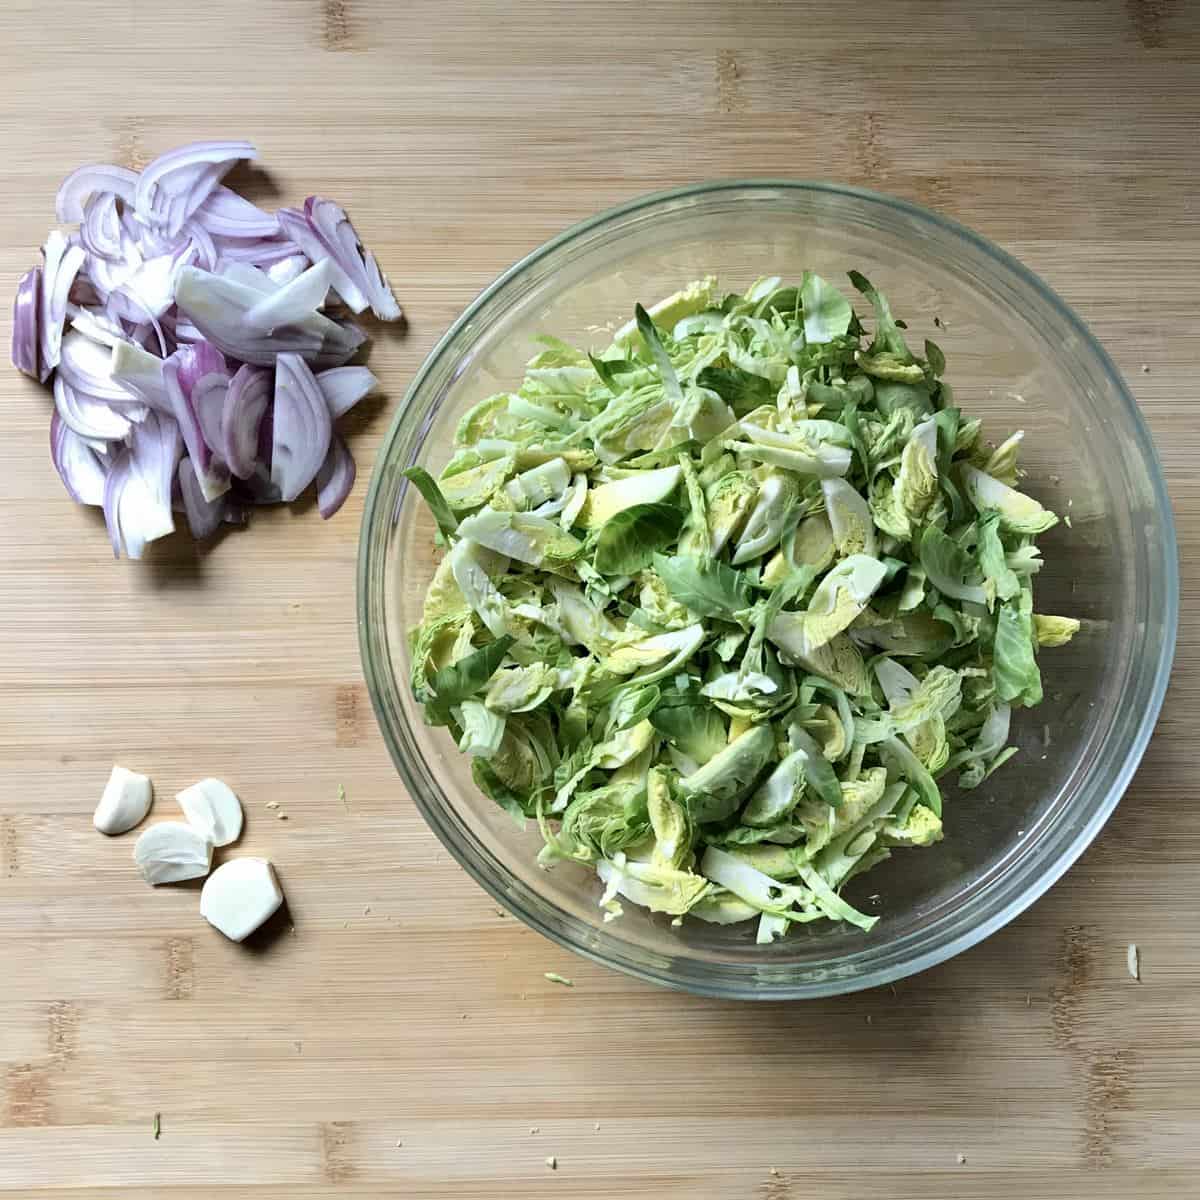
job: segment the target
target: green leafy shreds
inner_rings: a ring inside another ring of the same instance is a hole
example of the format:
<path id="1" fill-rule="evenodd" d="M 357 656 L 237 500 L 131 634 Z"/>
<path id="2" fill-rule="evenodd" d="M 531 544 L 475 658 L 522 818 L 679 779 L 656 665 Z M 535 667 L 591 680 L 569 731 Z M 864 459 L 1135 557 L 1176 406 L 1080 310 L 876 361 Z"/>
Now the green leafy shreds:
<path id="1" fill-rule="evenodd" d="M 593 565 L 597 571 L 606 576 L 632 576 L 650 564 L 658 550 L 669 547 L 677 542 L 683 521 L 683 512 L 673 505 L 660 503 L 634 505 L 617 513 L 600 528 L 595 537 Z"/>
<path id="2" fill-rule="evenodd" d="M 483 690 L 504 659 L 507 652 L 515 639 L 508 634 L 469 654 L 437 671 L 429 682 L 435 701 L 446 704 L 459 703 Z"/>
<path id="3" fill-rule="evenodd" d="M 713 557 L 680 555 L 669 557 L 655 553 L 653 560 L 655 569 L 673 598 L 698 616 L 735 620 L 750 607 L 753 601 L 752 590 L 744 573 Z"/>
<path id="4" fill-rule="evenodd" d="M 767 379 L 736 367 L 724 367 L 712 366 L 703 368 L 697 375 L 697 385 L 716 392 L 732 409 L 737 416 L 744 416 L 765 404 L 774 403 L 778 389 Z"/>
<path id="5" fill-rule="evenodd" d="M 445 727 L 471 761 L 475 784 L 517 821 L 536 820 L 544 842 L 539 863 L 578 862 L 598 872 L 606 921 L 620 917 L 623 900 L 679 921 L 758 922 L 757 940 L 766 944 L 800 922 L 830 919 L 869 929 L 873 923 L 840 895 L 845 884 L 901 847 L 928 846 L 942 838 L 943 775 L 977 788 L 1017 750 L 1009 741 L 1014 711 L 1042 699 L 1041 652 L 1068 643 L 1081 627 L 1075 618 L 1035 613 L 1032 581 L 1043 563 L 1035 539 L 1059 519 L 1020 488 L 1020 431 L 993 447 L 953 403 L 943 349 L 928 339 L 917 356 L 883 293 L 856 271 L 849 278 L 871 309 L 860 316 L 835 284 L 807 271 L 797 287 L 770 276 L 723 298 L 708 278 L 634 314 L 609 344 L 585 351 L 546 337 L 518 389 L 481 400 L 458 423 L 453 457 L 437 481 L 419 467 L 405 473 L 429 504 L 446 552 L 428 589 L 422 623 L 410 632 L 411 685 L 429 723 Z"/>
<path id="6" fill-rule="evenodd" d="M 440 532 L 445 537 L 451 537 L 456 531 L 458 522 L 437 483 L 424 468 L 412 467 L 407 469 L 403 473 L 418 489 L 434 517 Z"/>

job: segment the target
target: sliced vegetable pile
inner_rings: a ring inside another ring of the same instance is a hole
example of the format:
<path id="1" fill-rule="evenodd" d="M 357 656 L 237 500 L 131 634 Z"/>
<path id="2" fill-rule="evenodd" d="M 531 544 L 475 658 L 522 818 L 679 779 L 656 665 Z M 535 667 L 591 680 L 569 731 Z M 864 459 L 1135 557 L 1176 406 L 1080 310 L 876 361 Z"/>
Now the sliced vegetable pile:
<path id="1" fill-rule="evenodd" d="M 1034 539 L 1058 518 L 1017 488 L 1019 432 L 992 450 L 954 403 L 942 353 L 931 341 L 915 356 L 882 295 L 855 271 L 849 277 L 875 310 L 869 338 L 845 295 L 812 273 L 797 288 L 772 277 L 722 299 L 711 278 L 691 285 L 622 328 L 598 358 L 547 337 L 518 392 L 490 397 L 468 412 L 457 429 L 457 450 L 439 480 L 412 469 L 448 547 L 427 593 L 422 624 L 411 632 L 412 686 L 430 724 L 449 726 L 481 789 L 516 817 L 536 817 L 544 834 L 543 865 L 567 858 L 596 867 L 607 920 L 621 912 L 620 897 L 657 912 L 724 923 L 758 920 L 758 941 L 769 942 L 795 923 L 827 918 L 869 928 L 876 922 L 840 897 L 843 885 L 902 846 L 926 846 L 942 837 L 941 775 L 973 788 L 1008 758 L 1011 709 L 1042 700 L 1037 647 L 1068 642 L 1079 622 L 1033 613 L 1032 578 L 1042 564 Z"/>
<path id="2" fill-rule="evenodd" d="M 55 407 L 50 432 L 52 459 L 70 495 L 79 503 L 102 506 L 115 554 L 140 559 L 145 544 L 174 530 L 174 512 L 182 508 L 194 538 L 208 537 L 225 521 L 242 522 L 250 505 L 293 501 L 315 481 L 319 511 L 327 519 L 342 505 L 355 480 L 355 460 L 332 423 L 373 389 L 377 380 L 365 367 L 345 365 L 366 340 L 366 333 L 346 316 L 323 312 L 331 292 L 353 314 L 370 309 L 382 320 L 398 320 L 402 313 L 372 254 L 364 250 L 343 209 L 314 195 L 301 208 L 265 212 L 220 183 L 237 161 L 258 157 L 247 142 L 204 142 L 164 153 L 141 172 L 109 165 L 83 166 L 64 180 L 57 197 L 57 219 L 78 229 L 51 232 L 43 248 L 44 263 L 23 275 L 15 298 L 12 359 L 18 369 L 53 386 Z"/>

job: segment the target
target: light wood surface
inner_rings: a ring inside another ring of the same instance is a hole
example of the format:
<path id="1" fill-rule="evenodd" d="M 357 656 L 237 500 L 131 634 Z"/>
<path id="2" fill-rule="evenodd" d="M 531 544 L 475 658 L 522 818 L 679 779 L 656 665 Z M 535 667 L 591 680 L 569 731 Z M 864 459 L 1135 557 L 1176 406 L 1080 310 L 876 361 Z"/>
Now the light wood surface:
<path id="1" fill-rule="evenodd" d="M 1194 771 L 1200 715 L 1198 631 L 1200 289 L 1200 7 L 1167 0 L 950 4 L 449 4 L 436 0 L 279 0 L 90 4 L 0 4 L 0 294 L 7 299 L 50 225 L 58 180 L 81 161 L 141 162 L 193 137 L 244 136 L 258 144 L 279 198 L 322 192 L 342 200 L 393 279 L 410 326 L 377 342 L 371 361 L 389 397 L 349 423 L 361 476 L 346 510 L 327 524 L 313 510 L 265 512 L 207 552 L 173 539 L 140 564 L 113 564 L 98 514 L 70 503 L 47 461 L 47 397 L 12 372 L 0 379 L 0 1195 L 45 1200 L 314 1200 L 318 1197 L 598 1197 L 936 1200 L 1196 1196 L 1200 1153 L 1200 817 Z M 739 174 L 829 177 L 892 191 L 961 218 L 1018 255 L 1078 307 L 1126 374 L 1158 441 L 1180 523 L 1185 603 L 1175 677 L 1155 740 L 1119 812 L 1085 858 L 1032 910 L 973 951 L 894 988 L 822 1003 L 754 1007 L 670 995 L 579 961 L 502 915 L 448 858 L 404 797 L 374 724 L 358 667 L 353 598 L 355 545 L 372 455 L 411 374 L 450 319 L 503 267 L 569 223 L 647 189 Z M 131 838 L 108 841 L 92 831 L 90 813 L 113 760 L 152 774 L 162 816 L 179 788 L 208 773 L 230 781 L 249 812 L 243 849 L 277 861 L 293 924 L 258 954 L 231 945 L 200 921 L 194 889 L 149 890 L 130 863 Z M 1128 942 L 1141 945 L 1143 981 L 1126 974 Z M 544 981 L 548 969 L 574 978 L 572 990 Z"/>

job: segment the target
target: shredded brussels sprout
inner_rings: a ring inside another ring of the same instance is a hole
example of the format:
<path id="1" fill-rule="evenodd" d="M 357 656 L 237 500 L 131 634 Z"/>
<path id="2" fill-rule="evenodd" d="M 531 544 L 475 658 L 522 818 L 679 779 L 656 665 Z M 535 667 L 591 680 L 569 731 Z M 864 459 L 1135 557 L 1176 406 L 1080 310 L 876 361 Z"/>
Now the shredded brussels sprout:
<path id="1" fill-rule="evenodd" d="M 875 922 L 840 896 L 845 883 L 904 846 L 927 846 L 942 838 L 942 776 L 974 788 L 1016 751 L 1008 742 L 1012 709 L 1042 700 L 1038 648 L 1065 645 L 1080 622 L 1034 612 L 1032 581 L 1042 562 L 1033 540 L 1059 518 L 1017 488 L 1019 432 L 992 449 L 953 403 L 941 350 L 928 340 L 916 355 L 883 295 L 854 271 L 849 278 L 873 310 L 871 333 L 836 286 L 808 272 L 798 287 L 763 278 L 742 295 L 721 295 L 710 277 L 635 315 L 598 355 L 546 338 L 518 390 L 484 399 L 459 422 L 455 454 L 438 481 L 417 469 L 410 476 L 433 511 L 447 552 L 430 586 L 423 622 L 411 632 L 412 686 L 430 724 L 448 726 L 482 790 L 519 820 L 536 818 L 544 838 L 542 865 L 570 859 L 596 868 L 607 920 L 620 916 L 623 900 L 679 920 L 758 921 L 758 941 L 771 942 L 795 923 L 827 918 L 869 930 Z"/>

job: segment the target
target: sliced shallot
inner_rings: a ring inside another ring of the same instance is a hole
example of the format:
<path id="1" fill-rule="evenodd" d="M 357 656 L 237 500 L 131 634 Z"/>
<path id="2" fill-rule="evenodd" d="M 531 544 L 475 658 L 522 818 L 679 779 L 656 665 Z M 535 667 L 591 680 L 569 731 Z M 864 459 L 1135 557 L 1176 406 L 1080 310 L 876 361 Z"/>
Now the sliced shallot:
<path id="1" fill-rule="evenodd" d="M 70 174 L 60 186 L 56 199 L 56 216 L 60 223 L 81 222 L 84 218 L 84 205 L 89 196 L 106 193 L 113 193 L 126 203 L 132 202 L 138 179 L 137 172 L 114 165 L 98 164 L 82 166 Z"/>
<path id="2" fill-rule="evenodd" d="M 159 254 L 145 259 L 133 274 L 114 290 L 114 295 L 122 297 L 130 302 L 124 306 L 126 318 L 136 318 L 138 314 L 147 314 L 155 318 L 161 317 L 175 302 L 176 281 L 180 270 L 196 257 L 194 247 L 187 245 L 176 251 Z"/>
<path id="3" fill-rule="evenodd" d="M 84 219 L 80 228 L 80 237 L 83 247 L 91 254 L 110 260 L 120 259 L 122 252 L 122 227 L 117 206 L 117 196 L 112 193 L 97 193 L 90 197 L 85 207 Z"/>
<path id="4" fill-rule="evenodd" d="M 123 449 L 116 456 L 106 475 L 102 500 L 103 513 L 114 557 L 120 558 L 123 545 L 120 529 L 119 512 L 122 495 L 125 486 L 131 476 L 130 457 L 127 449 Z"/>
<path id="5" fill-rule="evenodd" d="M 103 163 L 81 167 L 64 180 L 55 199 L 58 219 L 78 226 L 73 232 L 52 230 L 43 247 L 44 262 L 21 277 L 14 299 L 12 357 L 16 369 L 53 385 L 50 440 L 52 463 L 74 501 L 102 507 L 115 555 L 139 558 L 146 544 L 169 533 L 181 508 L 195 537 L 210 536 L 222 522 L 244 523 L 251 505 L 291 501 L 315 482 L 319 509 L 327 518 L 343 504 L 356 478 L 353 456 L 331 425 L 378 384 L 369 369 L 347 366 L 367 335 L 350 319 L 323 311 L 332 302 L 395 321 L 402 313 L 373 255 L 363 247 L 344 209 L 315 195 L 300 208 L 266 212 L 221 182 L 237 161 L 256 158 L 255 147 L 241 140 L 187 144 L 162 155 L 141 172 Z"/>
<path id="6" fill-rule="evenodd" d="M 167 535 L 175 529 L 172 505 L 173 482 L 182 448 L 179 426 L 166 416 L 151 411 L 144 421 L 133 427 L 130 437 L 130 480 L 125 487 L 118 513 L 122 540 L 129 558 L 140 558 L 145 543 Z"/>
<path id="7" fill-rule="evenodd" d="M 213 455 L 212 447 L 206 441 L 195 405 L 196 385 L 207 375 L 225 373 L 225 363 L 221 353 L 205 341 L 191 346 L 182 347 L 163 363 L 163 377 L 173 414 L 177 422 L 205 499 L 214 500 L 229 488 L 228 468 Z"/>
<path id="8" fill-rule="evenodd" d="M 224 458 L 221 452 L 222 440 L 222 417 L 230 380 L 229 374 L 223 372 L 208 374 L 197 380 L 192 392 L 192 405 L 196 414 L 202 436 L 216 458 Z"/>
<path id="9" fill-rule="evenodd" d="M 188 237 L 195 262 L 203 268 L 211 271 L 216 270 L 220 256 L 210 232 L 193 218 L 185 227 L 184 234 Z"/>
<path id="10" fill-rule="evenodd" d="M 40 267 L 34 267 L 23 275 L 19 282 L 14 303 L 12 345 L 12 362 L 17 369 L 34 378 L 39 378 L 39 317 L 42 271 Z"/>
<path id="11" fill-rule="evenodd" d="M 56 229 L 49 234 L 44 249 L 45 260 L 42 272 L 40 327 L 40 367 L 42 381 L 48 378 L 50 371 L 59 363 L 65 318 L 71 287 L 86 258 L 86 252 L 80 244 L 70 241 Z"/>
<path id="12" fill-rule="evenodd" d="M 69 428 L 55 411 L 51 419 L 50 436 L 52 462 L 69 494 L 79 504 L 98 506 L 103 505 L 106 470 L 86 440 Z"/>
<path id="13" fill-rule="evenodd" d="M 245 315 L 261 299 L 261 294 L 229 278 L 191 267 L 183 267 L 176 285 L 176 303 L 207 338 L 234 359 L 271 367 L 280 353 L 296 353 L 319 365 L 341 365 L 353 355 L 365 339 L 365 334 L 351 323 L 342 324 L 314 311 L 303 322 L 277 330 L 271 334 L 258 334 L 245 328 Z"/>
<path id="14" fill-rule="evenodd" d="M 275 290 L 270 277 L 265 270 L 246 262 L 225 260 L 218 274 L 263 296 L 269 295 Z"/>
<path id="15" fill-rule="evenodd" d="M 63 335 L 61 345 L 61 360 L 58 365 L 57 374 L 79 392 L 96 399 L 118 404 L 132 405 L 141 403 L 139 398 L 113 379 L 111 369 L 112 349 L 71 328 Z"/>
<path id="16" fill-rule="evenodd" d="M 187 220 L 208 198 L 221 179 L 239 160 L 257 158 L 257 152 L 249 142 L 215 141 L 194 143 L 177 148 L 158 157 L 143 170 L 138 179 L 133 201 L 136 211 L 147 223 L 163 226 L 169 235 L 177 234 Z"/>
<path id="17" fill-rule="evenodd" d="M 266 266 L 295 256 L 300 253 L 300 247 L 294 242 L 286 238 L 280 237 L 245 239 L 214 236 L 214 242 L 222 262 L 242 262 L 257 266 Z"/>
<path id="18" fill-rule="evenodd" d="M 317 490 L 317 504 L 322 518 L 329 519 L 340 509 L 352 489 L 356 476 L 356 464 L 348 447 L 340 435 L 333 433 L 327 456 L 316 476 Z"/>
<path id="19" fill-rule="evenodd" d="M 254 332 L 269 334 L 281 327 L 302 324 L 324 303 L 330 288 L 333 272 L 332 260 L 324 259 L 309 268 L 292 280 L 265 295 L 246 312 L 244 322 L 247 329 Z"/>
<path id="20" fill-rule="evenodd" d="M 212 502 L 205 498 L 190 458 L 184 456 L 179 463 L 178 476 L 180 492 L 189 528 L 194 539 L 199 541 L 209 538 L 222 524 L 225 516 L 226 498 L 223 494 Z"/>
<path id="21" fill-rule="evenodd" d="M 168 413 L 172 412 L 171 404 L 163 377 L 163 360 L 130 342 L 120 341 L 113 345 L 108 372 L 111 380 L 152 408 Z"/>
<path id="22" fill-rule="evenodd" d="M 343 366 L 322 371 L 315 377 L 328 403 L 333 420 L 342 416 L 376 388 L 378 380 L 369 369 L 359 366 Z"/>
<path id="23" fill-rule="evenodd" d="M 269 263 L 263 269 L 265 274 L 272 283 L 281 286 L 292 281 L 304 272 L 309 267 L 309 260 L 302 254 L 296 253 Z"/>
<path id="24" fill-rule="evenodd" d="M 127 340 L 126 334 L 119 321 L 113 318 L 103 309 L 87 307 L 69 303 L 68 308 L 71 327 L 93 341 L 112 347 Z"/>
<path id="25" fill-rule="evenodd" d="M 292 502 L 313 481 L 329 450 L 332 428 L 329 408 L 310 368 L 298 354 L 280 354 L 277 361 L 273 413 L 273 434 L 271 468 L 271 480 L 278 488 L 283 502 Z"/>
<path id="26" fill-rule="evenodd" d="M 314 262 L 331 257 L 336 267 L 333 286 L 346 305 L 354 312 L 360 313 L 369 306 L 380 319 L 391 321 L 399 319 L 402 313 L 373 255 L 365 249 L 345 211 L 335 203 L 312 195 L 306 199 L 303 211 L 285 208 L 278 215 L 283 232 L 298 244 L 301 250 Z"/>
<path id="27" fill-rule="evenodd" d="M 256 465 L 260 426 L 272 397 L 273 383 L 270 371 L 245 363 L 233 376 L 226 391 L 221 419 L 221 431 L 220 450 L 232 473 L 240 479 L 247 479 L 253 474 Z"/>
<path id="28" fill-rule="evenodd" d="M 78 392 L 59 372 L 54 381 L 54 394 L 56 414 L 65 425 L 80 437 L 93 441 L 108 441 L 121 440 L 129 434 L 133 423 L 130 417 L 117 412 L 108 403 Z M 147 411 L 143 406 L 133 414 L 140 420 L 144 417 Z"/>
<path id="29" fill-rule="evenodd" d="M 277 217 L 260 209 L 227 187 L 217 186 L 195 212 L 194 221 L 204 227 L 211 235 L 232 238 L 272 238 L 278 235 L 280 226 Z"/>
<path id="30" fill-rule="evenodd" d="M 118 493 L 112 501 L 118 533 L 114 547 L 119 546 L 130 560 L 137 560 L 143 557 L 145 547 L 149 542 L 166 536 L 175 530 L 174 520 L 168 526 L 159 509 L 149 501 L 144 485 L 137 475 L 130 473 L 124 477 Z M 115 463 L 109 478 L 116 476 Z M 114 555 L 119 557 L 119 552 L 114 548 Z"/>

